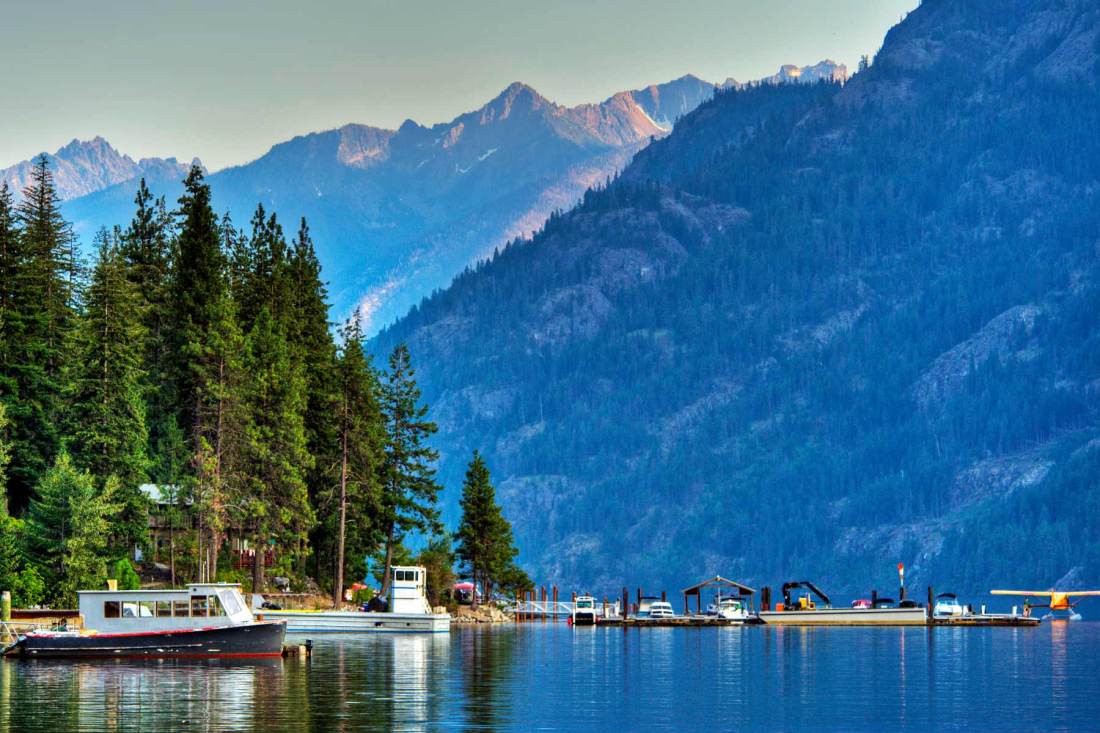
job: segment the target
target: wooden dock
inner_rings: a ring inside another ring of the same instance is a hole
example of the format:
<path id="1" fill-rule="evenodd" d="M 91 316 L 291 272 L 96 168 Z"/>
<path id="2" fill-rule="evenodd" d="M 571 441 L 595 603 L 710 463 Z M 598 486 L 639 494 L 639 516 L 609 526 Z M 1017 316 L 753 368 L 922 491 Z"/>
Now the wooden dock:
<path id="1" fill-rule="evenodd" d="M 761 625 L 762 623 L 759 619 L 754 617 L 744 621 L 705 616 L 677 616 L 666 618 L 639 618 L 633 617 L 621 618 L 613 617 L 599 620 L 597 626 L 634 627 L 642 628 L 675 627 L 689 627 L 693 628 L 742 626 L 751 625 Z"/>

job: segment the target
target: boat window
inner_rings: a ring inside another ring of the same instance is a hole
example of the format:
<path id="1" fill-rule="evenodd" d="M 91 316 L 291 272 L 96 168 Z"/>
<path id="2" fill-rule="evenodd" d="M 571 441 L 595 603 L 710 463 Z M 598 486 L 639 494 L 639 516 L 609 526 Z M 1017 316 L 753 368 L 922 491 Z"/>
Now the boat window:
<path id="1" fill-rule="evenodd" d="M 154 617 L 154 607 L 155 603 L 152 601 L 140 601 L 138 605 L 139 616 L 143 618 L 150 618 Z"/>
<path id="2" fill-rule="evenodd" d="M 116 601 L 106 601 L 104 604 L 104 618 L 121 618 L 121 609 L 120 602 Z"/>
<path id="3" fill-rule="evenodd" d="M 161 601 L 156 601 L 155 613 L 157 617 L 172 617 L 172 605 L 171 601 L 163 600 Z"/>
<path id="4" fill-rule="evenodd" d="M 190 614 L 190 609 L 189 602 L 185 600 L 172 601 L 173 604 L 174 616 L 179 617 L 188 617 Z"/>
<path id="5" fill-rule="evenodd" d="M 242 610 L 241 605 L 236 595 L 231 592 L 219 593 L 219 597 L 225 610 L 228 615 L 234 615 Z"/>
<path id="6" fill-rule="evenodd" d="M 217 596 L 209 596 L 208 600 L 209 616 L 226 616 L 225 612 Z"/>
<path id="7" fill-rule="evenodd" d="M 203 617 L 207 616 L 207 596 L 191 596 L 191 616 Z"/>
<path id="8" fill-rule="evenodd" d="M 137 602 L 122 602 L 122 617 L 127 618 L 134 618 L 138 617 L 138 606 Z"/>

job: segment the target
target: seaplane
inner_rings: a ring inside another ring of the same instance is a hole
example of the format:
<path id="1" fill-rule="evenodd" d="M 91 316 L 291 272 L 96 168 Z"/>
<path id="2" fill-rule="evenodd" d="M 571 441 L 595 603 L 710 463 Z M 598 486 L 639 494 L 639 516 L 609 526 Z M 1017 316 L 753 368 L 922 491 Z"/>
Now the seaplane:
<path id="1" fill-rule="evenodd" d="M 1004 590 L 992 590 L 991 595 L 998 595 L 1021 596 L 1025 597 L 1024 606 L 1024 616 L 1030 616 L 1032 608 L 1046 608 L 1050 611 L 1042 617 L 1042 619 L 1079 621 L 1083 617 L 1074 609 L 1080 601 L 1073 601 L 1072 598 L 1094 596 L 1100 596 L 1100 591 L 1058 591 L 1053 589 L 1044 591 Z M 1036 597 L 1049 599 L 1048 603 L 1031 603 L 1031 597 Z"/>

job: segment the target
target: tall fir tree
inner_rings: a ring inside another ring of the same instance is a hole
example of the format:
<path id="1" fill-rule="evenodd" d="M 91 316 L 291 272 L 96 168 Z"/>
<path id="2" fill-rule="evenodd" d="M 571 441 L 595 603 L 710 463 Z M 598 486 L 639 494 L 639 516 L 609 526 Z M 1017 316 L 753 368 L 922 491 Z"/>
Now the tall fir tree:
<path id="1" fill-rule="evenodd" d="M 436 424 L 426 419 L 428 407 L 420 404 L 420 391 L 415 381 L 415 375 L 407 345 L 400 344 L 392 351 L 382 387 L 382 410 L 387 439 L 382 467 L 380 516 L 385 542 L 384 574 L 382 589 L 384 595 L 389 588 L 394 549 L 409 531 L 432 532 L 441 531 L 437 501 L 441 488 L 435 479 L 438 454 L 426 441 L 438 430 Z"/>
<path id="2" fill-rule="evenodd" d="M 172 349 L 174 393 L 179 423 L 188 433 L 194 445 L 198 444 L 199 394 L 202 366 L 198 361 L 212 324 L 223 314 L 226 291 L 225 266 L 218 220 L 211 206 L 211 193 L 200 167 L 193 166 L 184 182 L 184 194 L 179 200 L 179 232 L 176 243 L 176 254 L 167 301 L 172 333 L 169 340 Z"/>
<path id="3" fill-rule="evenodd" d="M 128 266 L 128 277 L 137 290 L 144 329 L 142 353 L 143 385 L 148 431 L 148 453 L 152 458 L 168 448 L 166 442 L 175 419 L 168 359 L 170 327 L 167 300 L 172 264 L 172 223 L 163 198 L 155 200 L 142 177 L 135 199 L 135 213 L 121 240 L 121 252 Z M 157 470 L 160 461 L 152 471 L 152 478 L 159 483 L 179 481 L 178 476 L 161 475 Z"/>
<path id="4" fill-rule="evenodd" d="M 490 598 L 495 585 L 505 581 L 517 554 L 510 524 L 505 518 L 496 499 L 488 468 L 479 453 L 475 451 L 466 472 L 461 501 L 462 517 L 457 536 L 456 555 L 475 585 L 480 586 L 485 598 Z"/>
<path id="5" fill-rule="evenodd" d="M 242 388 L 248 419 L 242 474 L 248 520 L 252 525 L 257 554 L 253 570 L 253 592 L 261 592 L 264 586 L 263 551 L 269 540 L 274 540 L 278 548 L 296 557 L 301 555 L 307 535 L 313 524 L 313 512 L 309 502 L 304 476 L 312 461 L 307 449 L 303 418 L 305 402 L 305 383 L 301 364 L 294 359 L 280 327 L 266 306 L 261 307 L 246 343 L 244 366 L 248 377 Z"/>
<path id="6" fill-rule="evenodd" d="M 97 258 L 85 298 L 84 310 L 74 334 L 72 350 L 75 356 L 67 384 L 67 408 L 64 422 L 67 447 L 76 465 L 87 470 L 101 482 L 115 476 L 119 483 L 116 501 L 120 509 L 112 525 L 112 538 L 117 541 L 119 549 L 131 548 L 147 541 L 148 502 L 138 488 L 147 478 L 149 463 L 147 451 L 148 437 L 143 390 L 145 332 L 141 294 L 129 277 L 128 267 L 120 248 L 120 231 L 102 231 L 97 235 Z"/>
<path id="7" fill-rule="evenodd" d="M 333 606 L 339 605 L 346 577 L 357 568 L 364 571 L 363 559 L 377 547 L 382 538 L 378 521 L 380 497 L 379 472 L 384 453 L 384 434 L 379 398 L 378 378 L 363 351 L 363 334 L 358 318 L 346 323 L 341 332 L 343 342 L 336 368 L 338 395 L 335 407 L 339 449 L 334 509 L 322 526 L 330 533 L 335 523 L 335 546 L 333 554 Z"/>
<path id="8" fill-rule="evenodd" d="M 291 317 L 288 322 L 288 338 L 296 358 L 305 365 L 306 401 L 304 419 L 308 449 L 314 460 L 314 465 L 306 477 L 311 500 L 316 507 L 331 497 L 334 475 L 338 472 L 339 422 L 335 417 L 339 414 L 338 397 L 341 393 L 336 376 L 336 350 L 328 318 L 327 292 L 306 221 L 302 218 L 289 255 L 288 277 L 290 292 Z M 333 560 L 332 527 L 327 515 L 318 524 L 311 537 L 316 573 L 319 577 L 329 569 Z M 361 549 L 360 543 L 352 542 L 351 546 Z"/>
<path id="9" fill-rule="evenodd" d="M 195 416 L 190 443 L 193 478 L 190 482 L 190 492 L 198 522 L 197 576 L 205 581 L 217 578 L 218 555 L 229 524 L 231 506 L 236 504 L 240 494 L 249 428 L 249 416 L 244 399 L 246 341 L 237 323 L 234 300 L 224 291 L 212 310 L 210 321 L 200 340 L 188 344 L 190 367 L 195 378 Z"/>
<path id="10" fill-rule="evenodd" d="M 0 381 L 12 424 L 13 451 L 8 493 L 15 512 L 25 507 L 41 474 L 48 468 L 59 446 L 58 422 L 66 357 L 66 342 L 75 318 L 80 269 L 71 228 L 61 215 L 59 199 L 44 155 L 37 160 L 19 206 L 15 209 L 14 228 L 0 223 L 4 262 L 0 266 L 3 270 L 4 334 Z M 10 199 L 1 218 L 10 220 Z"/>

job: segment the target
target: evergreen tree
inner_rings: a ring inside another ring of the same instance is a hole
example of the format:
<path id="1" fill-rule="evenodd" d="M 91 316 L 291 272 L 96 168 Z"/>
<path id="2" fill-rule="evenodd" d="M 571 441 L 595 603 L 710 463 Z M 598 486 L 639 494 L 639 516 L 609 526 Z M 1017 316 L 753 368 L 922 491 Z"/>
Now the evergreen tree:
<path id="1" fill-rule="evenodd" d="M 112 476 L 118 479 L 120 488 L 116 497 L 120 510 L 113 523 L 112 534 L 122 548 L 130 548 L 147 541 L 148 505 L 138 486 L 146 480 L 149 467 L 142 367 L 145 333 L 140 292 L 128 278 L 128 269 L 119 246 L 119 231 L 111 233 L 103 230 L 97 236 L 98 256 L 86 295 L 84 310 L 73 339 L 74 360 L 67 387 L 66 435 L 69 453 L 77 466 L 87 470 L 101 481 Z"/>
<path id="2" fill-rule="evenodd" d="M 0 301 L 3 308 L 0 383 L 12 423 L 12 460 L 8 493 L 15 511 L 25 506 L 39 477 L 51 463 L 59 444 L 58 426 L 66 341 L 74 318 L 79 269 L 72 230 L 61 216 L 59 200 L 44 155 L 37 160 L 21 202 L 12 216 L 10 195 L 0 197 L 0 268 L 3 272 Z"/>
<path id="3" fill-rule="evenodd" d="M 67 453 L 61 452 L 53 466 L 43 475 L 36 488 L 36 496 L 29 508 L 25 531 L 28 553 L 40 570 L 50 590 L 51 601 L 61 604 L 74 604 L 76 590 L 101 587 L 106 571 L 107 540 L 110 530 L 110 517 L 117 508 L 111 502 L 118 480 L 110 478 L 100 492 L 91 474 L 77 470 Z"/>
<path id="4" fill-rule="evenodd" d="M 217 575 L 218 554 L 229 522 L 229 511 L 241 492 L 250 417 L 245 405 L 245 340 L 237 323 L 235 305 L 226 292 L 214 305 L 210 323 L 199 341 L 189 344 L 187 351 L 195 381 L 195 415 L 190 443 L 193 480 L 190 486 L 194 510 L 199 521 L 197 557 L 199 578 L 213 580 Z"/>
<path id="5" fill-rule="evenodd" d="M 419 404 L 420 391 L 415 381 L 408 348 L 400 343 L 392 352 L 382 391 L 382 410 L 387 439 L 382 470 L 381 526 L 385 537 L 385 560 L 382 593 L 388 592 L 394 549 L 408 531 L 440 531 L 436 502 L 441 488 L 435 480 L 438 453 L 427 444 L 427 439 L 437 431 L 436 423 L 425 420 L 428 408 Z"/>
<path id="6" fill-rule="evenodd" d="M 244 366 L 249 379 L 241 386 L 248 417 L 242 477 L 248 519 L 252 525 L 257 554 L 253 572 L 253 592 L 262 592 L 264 582 L 262 552 L 270 538 L 289 553 L 300 553 L 314 520 L 303 475 L 312 461 L 307 449 L 303 420 L 305 393 L 302 366 L 293 359 L 283 334 L 265 304 L 260 310 L 246 343 Z"/>
<path id="7" fill-rule="evenodd" d="M 476 586 L 480 586 L 485 598 L 490 598 L 495 585 L 504 582 L 513 566 L 517 551 L 514 545 L 511 524 L 504 518 L 501 508 L 497 503 L 488 468 L 479 453 L 475 451 L 466 473 L 461 502 L 462 518 L 457 535 L 458 543 L 456 555 Z"/>
<path id="8" fill-rule="evenodd" d="M 211 206 L 211 194 L 200 167 L 193 165 L 184 183 L 185 191 L 179 202 L 180 227 L 167 302 L 172 332 L 170 340 L 174 365 L 175 396 L 180 424 L 187 431 L 194 446 L 198 445 L 199 395 L 204 364 L 200 363 L 203 350 L 202 345 L 207 342 L 212 324 L 224 316 L 226 288 L 224 255 L 222 251 L 218 220 Z"/>
<path id="9" fill-rule="evenodd" d="M 140 301 L 141 321 L 144 327 L 144 341 L 142 351 L 144 397 L 146 404 L 146 422 L 149 434 L 148 451 L 150 456 L 156 455 L 173 418 L 171 388 L 171 375 L 168 370 L 169 336 L 169 315 L 166 309 L 172 262 L 172 224 L 163 198 L 155 200 L 142 178 L 135 199 L 135 214 L 121 241 L 121 253 L 128 266 L 128 278 L 134 285 Z"/>
<path id="10" fill-rule="evenodd" d="M 342 392 L 335 373 L 337 356 L 328 319 L 327 290 L 321 278 L 321 270 L 306 223 L 303 218 L 289 254 L 288 274 L 291 314 L 288 324 L 288 339 L 297 359 L 304 364 L 306 381 L 306 401 L 304 419 L 308 449 L 315 463 L 306 476 L 311 502 L 318 507 L 332 498 L 332 489 L 340 462 L 339 418 L 340 412 L 337 398 Z M 327 512 L 310 537 L 318 576 L 327 571 L 334 561 L 332 515 Z M 362 553 L 369 552 L 374 546 L 364 547 L 359 541 L 352 541 L 345 556 L 353 558 L 361 570 Z M 364 526 L 364 538 L 377 528 L 373 521 Z M 348 571 L 354 566 L 349 561 Z"/>
<path id="11" fill-rule="evenodd" d="M 379 498 L 378 476 L 384 449 L 382 419 L 378 397 L 379 387 L 377 377 L 363 351 L 363 337 L 358 319 L 352 319 L 342 330 L 343 343 L 336 369 L 339 397 L 336 405 L 339 434 L 338 486 L 334 514 L 336 529 L 335 536 L 333 598 L 334 607 L 340 603 L 346 574 L 361 566 L 362 559 L 377 546 L 381 538 L 377 521 Z"/>

